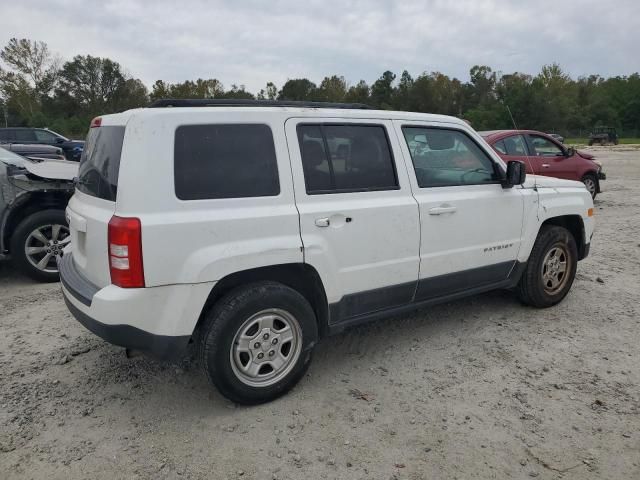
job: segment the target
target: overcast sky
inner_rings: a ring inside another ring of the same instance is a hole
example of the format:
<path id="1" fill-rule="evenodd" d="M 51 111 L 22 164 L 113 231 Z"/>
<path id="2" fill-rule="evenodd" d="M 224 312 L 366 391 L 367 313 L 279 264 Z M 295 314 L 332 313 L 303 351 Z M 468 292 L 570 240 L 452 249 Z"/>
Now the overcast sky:
<path id="1" fill-rule="evenodd" d="M 640 0 L 553 0 L 522 1 L 518 0 L 402 0 L 394 1 L 372 0 L 243 0 L 173 1 L 0 0 L 0 43 L 3 47 L 11 37 L 43 40 L 65 60 L 81 53 L 108 57 L 119 62 L 130 75 L 140 78 L 150 87 L 157 78 L 173 82 L 199 78 L 218 78 L 228 88 L 233 83 L 246 85 L 247 89 L 255 92 L 272 80 L 279 88 L 289 78 L 307 77 L 318 84 L 325 75 L 340 74 L 352 85 L 363 79 L 371 84 L 385 69 L 399 74 L 406 68 L 414 77 L 423 72 L 439 71 L 466 81 L 470 67 L 476 64 L 485 64 L 505 73 L 516 71 L 536 74 L 544 64 L 557 62 L 574 77 L 596 73 L 604 76 L 627 75 L 640 70 Z"/>

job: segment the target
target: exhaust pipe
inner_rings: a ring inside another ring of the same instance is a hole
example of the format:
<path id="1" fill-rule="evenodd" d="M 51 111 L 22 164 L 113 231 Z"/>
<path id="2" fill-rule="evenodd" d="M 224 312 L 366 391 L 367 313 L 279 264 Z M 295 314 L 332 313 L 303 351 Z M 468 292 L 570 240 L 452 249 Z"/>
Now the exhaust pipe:
<path id="1" fill-rule="evenodd" d="M 130 348 L 125 348 L 125 355 L 127 359 L 130 359 L 143 355 L 143 352 L 138 350 L 128 349 Z"/>

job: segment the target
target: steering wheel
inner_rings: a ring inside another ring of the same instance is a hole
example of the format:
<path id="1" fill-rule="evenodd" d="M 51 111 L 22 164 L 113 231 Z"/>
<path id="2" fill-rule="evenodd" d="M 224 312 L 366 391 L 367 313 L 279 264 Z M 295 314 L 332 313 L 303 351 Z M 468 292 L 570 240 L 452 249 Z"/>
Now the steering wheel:
<path id="1" fill-rule="evenodd" d="M 485 173 L 489 175 L 493 175 L 493 172 L 487 170 L 484 168 L 480 167 L 475 169 L 466 171 L 461 175 L 461 181 L 465 183 L 465 177 L 470 174 L 475 173 Z"/>

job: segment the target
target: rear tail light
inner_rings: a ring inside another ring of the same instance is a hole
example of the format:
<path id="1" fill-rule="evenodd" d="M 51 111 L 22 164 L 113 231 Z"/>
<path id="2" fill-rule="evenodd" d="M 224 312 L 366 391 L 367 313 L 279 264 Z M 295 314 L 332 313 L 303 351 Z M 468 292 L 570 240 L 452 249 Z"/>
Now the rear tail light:
<path id="1" fill-rule="evenodd" d="M 94 117 L 96 118 L 92 119 L 90 126 L 90 128 L 94 128 L 99 127 L 101 126 L 102 118 L 100 117 Z"/>
<path id="2" fill-rule="evenodd" d="M 145 286 L 144 279 L 144 272 L 142 260 L 141 225 L 139 218 L 124 218 L 113 215 L 108 225 L 108 241 L 109 249 L 108 254 L 111 280 L 112 284 L 124 288 L 141 288 Z"/>

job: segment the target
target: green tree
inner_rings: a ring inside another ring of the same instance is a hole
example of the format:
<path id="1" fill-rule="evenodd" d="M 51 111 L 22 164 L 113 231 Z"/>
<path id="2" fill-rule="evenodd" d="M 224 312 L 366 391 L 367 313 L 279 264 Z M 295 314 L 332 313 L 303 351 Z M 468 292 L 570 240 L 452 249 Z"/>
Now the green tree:
<path id="1" fill-rule="evenodd" d="M 278 100 L 289 100 L 298 101 L 313 100 L 317 88 L 316 84 L 305 78 L 301 79 L 290 79 L 284 84 L 278 95 Z"/>
<path id="2" fill-rule="evenodd" d="M 357 84 L 349 88 L 345 95 L 345 102 L 354 103 L 370 104 L 370 90 L 368 85 L 364 80 L 360 80 Z"/>
<path id="3" fill-rule="evenodd" d="M 78 55 L 71 61 L 64 64 L 60 73 L 60 80 L 57 94 L 70 97 L 79 108 L 86 112 L 95 112 L 108 113 L 116 111 L 118 100 L 117 95 L 121 93 L 126 80 L 119 64 L 107 58 L 101 58 L 88 55 L 84 56 Z"/>
<path id="4" fill-rule="evenodd" d="M 316 92 L 316 99 L 320 101 L 333 102 L 343 102 L 347 92 L 347 84 L 344 77 L 335 75 L 324 78 Z"/>
<path id="5" fill-rule="evenodd" d="M 375 81 L 371 87 L 371 102 L 377 107 L 383 109 L 388 109 L 392 108 L 392 99 L 394 91 L 393 87 L 393 83 L 396 77 L 394 73 L 390 71 L 385 71 L 379 79 Z"/>
<path id="6" fill-rule="evenodd" d="M 50 52 L 46 43 L 27 39 L 21 39 L 11 38 L 8 43 L 0 53 L 0 57 L 15 73 L 24 77 L 33 89 L 34 93 L 39 96 L 48 94 L 53 87 L 59 70 L 59 60 Z"/>

